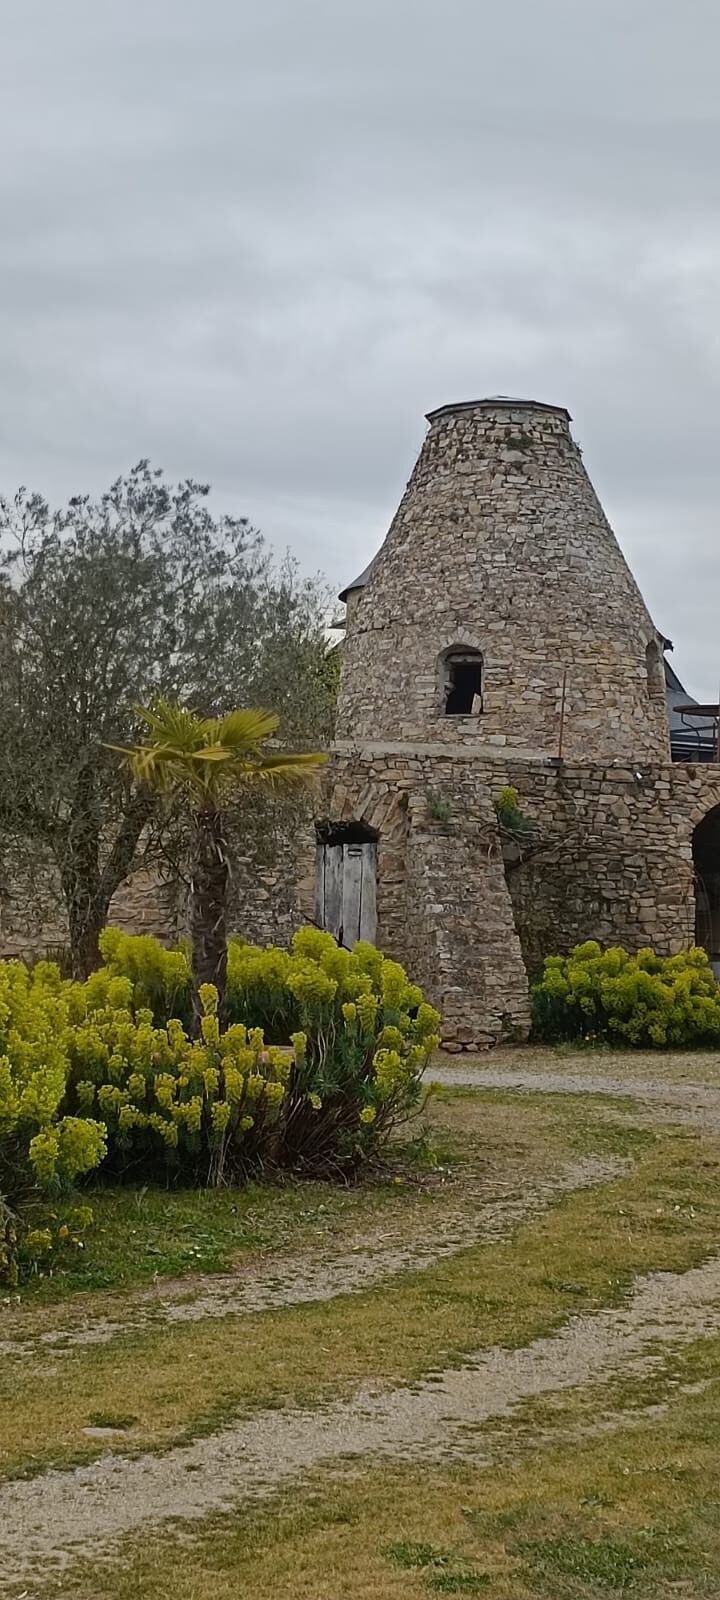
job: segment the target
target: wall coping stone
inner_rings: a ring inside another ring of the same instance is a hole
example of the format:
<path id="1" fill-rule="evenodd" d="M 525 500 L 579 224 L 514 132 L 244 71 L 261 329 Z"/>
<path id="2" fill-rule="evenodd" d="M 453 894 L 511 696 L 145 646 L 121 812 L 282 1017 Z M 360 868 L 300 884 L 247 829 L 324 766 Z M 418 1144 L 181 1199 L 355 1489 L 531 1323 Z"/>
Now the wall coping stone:
<path id="1" fill-rule="evenodd" d="M 379 756 L 397 755 L 405 757 L 422 756 L 441 757 L 452 762 L 466 760 L 475 761 L 479 758 L 502 765 L 514 760 L 550 767 L 555 765 L 553 758 L 539 750 L 504 746 L 493 746 L 483 743 L 457 745 L 435 742 L 374 741 L 369 743 L 338 739 L 332 742 L 329 754 L 354 755 L 370 759 Z"/>

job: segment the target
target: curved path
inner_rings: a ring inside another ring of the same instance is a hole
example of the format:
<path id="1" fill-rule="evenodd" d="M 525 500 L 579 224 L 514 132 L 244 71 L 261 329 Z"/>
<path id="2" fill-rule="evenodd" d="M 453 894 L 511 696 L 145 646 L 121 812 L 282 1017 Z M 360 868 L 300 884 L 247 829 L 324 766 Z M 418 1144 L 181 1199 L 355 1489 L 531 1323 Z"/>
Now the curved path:
<path id="1" fill-rule="evenodd" d="M 497 1178 L 493 1178 L 491 1199 L 482 1183 L 462 1183 L 462 1209 L 450 1202 L 440 1224 L 434 1217 L 432 1234 L 428 1233 L 428 1217 L 422 1217 L 415 1238 L 394 1237 L 387 1222 L 372 1233 L 348 1241 L 342 1253 L 303 1250 L 243 1264 L 232 1274 L 190 1276 L 158 1284 L 131 1297 L 121 1319 L 91 1316 L 80 1305 L 74 1322 L 36 1335 L 0 1340 L 0 1357 L 25 1357 L 36 1360 L 41 1349 L 52 1349 L 54 1358 L 77 1346 L 102 1344 L 148 1326 L 247 1314 L 364 1292 L 407 1270 L 422 1270 L 478 1243 L 494 1243 L 522 1223 L 535 1219 L 560 1196 L 619 1177 L 629 1164 L 622 1158 L 587 1157 L 563 1166 L 517 1192 L 517 1180 L 504 1196 Z"/>
<path id="2" fill-rule="evenodd" d="M 501 1052 L 493 1052 L 487 1066 L 479 1056 L 444 1058 L 432 1067 L 433 1080 L 450 1087 L 496 1088 L 544 1093 L 598 1095 L 616 1098 L 628 1097 L 651 1112 L 654 1117 L 683 1123 L 711 1132 L 720 1132 L 720 1086 L 697 1082 L 680 1082 L 664 1077 L 650 1079 L 631 1076 L 624 1078 L 604 1074 L 598 1068 L 603 1056 L 587 1054 L 587 1070 L 534 1067 L 528 1060 L 528 1052 L 518 1052 L 523 1064 L 519 1064 L 515 1051 L 509 1050 L 504 1064 Z"/>
<path id="3" fill-rule="evenodd" d="M 349 1458 L 436 1458 L 449 1454 L 490 1460 L 502 1446 L 490 1426 L 534 1397 L 652 1370 L 661 1349 L 720 1332 L 720 1255 L 684 1273 L 658 1273 L 639 1278 L 622 1306 L 571 1317 L 557 1333 L 516 1350 L 494 1347 L 424 1383 L 395 1387 L 365 1382 L 350 1399 L 311 1409 L 263 1410 L 186 1445 L 133 1457 L 113 1453 L 77 1470 L 53 1471 L 0 1487 L 0 1526 L 3 1530 L 0 1593 L 31 1592 L 33 1578 L 51 1581 L 80 1558 L 121 1560 L 123 1539 L 182 1522 L 189 1524 L 267 1496 L 320 1467 L 340 1470 Z M 305 1251 L 262 1259 L 233 1274 L 161 1283 L 132 1297 L 117 1321 L 73 1315 L 65 1328 L 0 1343 L 0 1353 L 22 1360 L 50 1346 L 54 1362 L 66 1347 L 111 1340 L 116 1334 L 155 1323 L 212 1318 L 359 1293 L 406 1270 L 421 1270 L 480 1241 L 502 1238 L 521 1222 L 540 1214 L 562 1193 L 610 1180 L 627 1167 L 625 1160 L 590 1158 L 557 1168 L 519 1193 L 516 1181 L 492 1192 L 475 1178 L 457 1200 L 449 1193 L 430 1236 L 422 1217 L 408 1239 L 384 1219 L 371 1234 L 344 1240 L 336 1252 Z M 627 1097 L 653 1120 L 669 1120 L 709 1131 L 720 1131 L 720 1083 L 714 1086 L 715 1061 L 678 1062 L 674 1078 L 650 1061 L 628 1063 L 628 1077 L 602 1073 L 602 1057 L 515 1050 L 469 1059 L 445 1058 L 432 1072 L 441 1084 L 533 1092 Z M 701 1082 L 682 1075 L 696 1065 Z"/>
<path id="4" fill-rule="evenodd" d="M 466 1429 L 506 1415 L 528 1398 L 604 1380 L 617 1373 L 642 1373 L 657 1363 L 657 1347 L 720 1331 L 720 1256 L 683 1274 L 654 1274 L 638 1279 L 632 1296 L 622 1308 L 574 1317 L 556 1334 L 517 1350 L 496 1347 L 480 1352 L 473 1361 L 413 1388 L 360 1387 L 351 1401 L 332 1404 L 321 1410 L 265 1411 L 185 1447 L 133 1459 L 115 1455 L 75 1471 L 51 1472 L 0 1489 L 0 1525 L 3 1529 L 3 1568 L 6 1585 L 30 1578 L 34 1569 L 51 1576 L 82 1556 L 113 1557 L 113 1540 L 178 1521 L 192 1521 L 258 1499 L 317 1467 L 368 1454 L 408 1458 L 468 1452 Z"/>

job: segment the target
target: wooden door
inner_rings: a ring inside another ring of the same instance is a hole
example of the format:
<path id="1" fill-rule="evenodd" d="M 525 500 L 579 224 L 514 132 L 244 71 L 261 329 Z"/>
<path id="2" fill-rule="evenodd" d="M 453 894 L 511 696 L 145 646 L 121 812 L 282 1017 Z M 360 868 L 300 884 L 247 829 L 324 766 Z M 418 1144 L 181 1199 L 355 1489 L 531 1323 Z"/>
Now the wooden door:
<path id="1" fill-rule="evenodd" d="M 374 943 L 377 930 L 376 897 L 377 863 L 377 844 L 369 842 L 360 844 L 319 844 L 317 855 L 316 919 L 319 925 L 333 935 L 339 943 L 350 949 L 359 938 Z"/>

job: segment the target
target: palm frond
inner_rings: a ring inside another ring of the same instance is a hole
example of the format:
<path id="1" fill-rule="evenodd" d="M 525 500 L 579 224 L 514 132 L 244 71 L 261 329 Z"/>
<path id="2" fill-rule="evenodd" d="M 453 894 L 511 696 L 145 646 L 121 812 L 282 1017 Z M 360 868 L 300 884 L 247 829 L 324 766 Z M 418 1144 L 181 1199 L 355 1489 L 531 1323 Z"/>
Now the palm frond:
<path id="1" fill-rule="evenodd" d="M 136 713 L 147 725 L 157 740 L 180 751 L 194 750 L 202 741 L 203 722 L 191 711 L 174 702 L 159 700 L 151 707 L 136 707 Z"/>
<path id="2" fill-rule="evenodd" d="M 275 733 L 280 720 L 276 714 L 265 710 L 237 709 L 218 721 L 217 726 L 217 742 L 231 748 L 247 750 L 261 743 Z"/>
<path id="3" fill-rule="evenodd" d="M 109 745 L 123 756 L 135 781 L 140 785 L 159 790 L 165 790 L 170 787 L 172 781 L 171 760 L 161 751 L 148 747 L 124 748 Z"/>
<path id="4" fill-rule="evenodd" d="M 223 748 L 218 745 L 213 745 L 188 753 L 187 759 L 191 761 L 212 763 L 232 761 L 235 757 L 235 752 L 231 749 Z"/>
<path id="5" fill-rule="evenodd" d="M 248 772 L 254 779 L 271 783 L 276 783 L 306 780 L 315 771 L 325 764 L 327 758 L 326 754 L 310 752 L 293 753 L 288 752 L 273 754 L 260 752 L 256 760 L 248 765 Z"/>
<path id="6" fill-rule="evenodd" d="M 273 785 L 307 780 L 327 757 L 317 753 L 267 752 L 260 747 L 278 728 L 278 716 L 265 710 L 237 709 L 223 718 L 203 718 L 174 702 L 159 700 L 150 708 L 137 707 L 137 714 L 149 729 L 148 741 L 133 747 L 107 746 L 122 755 L 137 783 L 163 791 L 185 785 L 201 806 L 216 805 L 236 787 L 252 781 Z"/>

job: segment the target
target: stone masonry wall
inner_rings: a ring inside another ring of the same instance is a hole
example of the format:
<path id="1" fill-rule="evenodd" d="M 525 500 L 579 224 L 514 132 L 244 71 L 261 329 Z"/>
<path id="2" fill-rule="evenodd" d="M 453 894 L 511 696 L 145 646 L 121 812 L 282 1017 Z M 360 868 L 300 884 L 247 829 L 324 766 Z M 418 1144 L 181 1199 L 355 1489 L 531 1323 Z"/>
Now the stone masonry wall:
<path id="1" fill-rule="evenodd" d="M 298 922 L 298 840 L 293 840 L 280 850 L 273 864 L 259 864 L 249 859 L 236 863 L 231 880 L 229 900 L 229 928 L 252 942 L 287 944 Z M 50 863 L 39 864 L 29 882 L 19 874 L 10 892 L 0 903 L 0 959 L 16 958 L 31 959 L 47 954 L 62 954 L 68 946 L 68 929 L 58 881 Z M 188 932 L 187 891 L 181 883 L 159 879 L 157 874 L 139 867 L 119 888 L 111 903 L 108 922 L 128 933 L 153 935 L 166 944 L 174 944 Z"/>
<path id="2" fill-rule="evenodd" d="M 445 1041 L 460 1045 L 480 1045 L 497 1040 L 523 1040 L 527 1035 L 529 1024 L 528 984 L 520 943 L 515 928 L 495 817 L 487 794 L 473 796 L 471 806 L 445 823 L 434 820 L 420 796 L 412 804 L 413 825 L 409 839 L 408 892 L 403 959 L 442 1014 Z"/>
<path id="3" fill-rule="evenodd" d="M 696 825 L 720 804 L 720 766 L 677 763 L 656 767 L 567 767 L 555 772 L 509 763 L 506 777 L 518 788 L 522 811 L 538 825 L 537 839 L 531 842 L 522 860 L 508 862 L 507 877 L 527 968 L 534 977 L 548 952 L 566 953 L 575 943 L 588 938 L 633 949 L 649 946 L 661 954 L 675 954 L 695 942 L 695 885 L 692 838 Z"/>
<path id="4" fill-rule="evenodd" d="M 445 1036 L 451 1044 L 481 1044 L 524 1035 L 528 1024 L 528 983 L 548 953 L 564 953 L 586 938 L 671 954 L 694 942 L 695 910 L 692 835 L 698 823 L 720 806 L 720 766 L 567 764 L 563 766 L 447 749 L 443 744 L 394 745 L 387 742 L 362 749 L 337 747 L 324 777 L 318 822 L 363 821 L 378 832 L 378 944 L 403 963 L 443 1011 Z M 245 862 L 235 878 L 231 926 L 259 942 L 287 942 L 296 926 L 315 919 L 316 824 L 309 819 L 272 869 Z M 182 897 L 141 872 L 133 877 L 112 907 L 111 920 L 131 932 L 151 932 L 169 942 L 185 931 Z M 46 908 L 34 929 L 19 903 L 2 929 L 3 954 L 34 954 L 66 941 L 61 923 L 53 924 Z M 519 841 L 499 828 L 495 808 L 496 795 L 509 783 L 518 790 L 520 805 L 533 830 Z M 446 821 L 434 817 L 434 801 L 445 801 Z"/>
<path id="5" fill-rule="evenodd" d="M 539 757 L 557 754 L 563 669 L 567 669 L 565 755 L 575 760 L 667 760 L 669 744 L 659 637 L 603 512 L 573 440 L 566 410 L 527 402 L 483 401 L 431 413 L 430 429 L 397 514 L 364 588 L 350 594 L 336 734 L 340 740 L 431 742 Z M 445 716 L 443 653 L 454 646 L 475 649 L 483 658 L 482 710 L 473 716 Z"/>
<path id="6" fill-rule="evenodd" d="M 326 773 L 323 817 L 332 822 L 360 821 L 378 832 L 377 941 L 383 951 L 402 962 L 443 1014 L 445 1038 L 462 1043 L 487 1043 L 496 1038 L 525 1037 L 529 1021 L 527 983 L 507 885 L 492 791 L 469 763 L 456 763 L 447 753 L 440 764 L 409 752 L 352 757 L 334 756 Z M 305 889 L 297 907 L 309 921 L 315 912 L 310 893 L 314 880 L 314 841 L 306 839 L 304 858 Z M 437 822 L 428 803 L 435 796 L 445 798 L 452 814 L 447 822 Z"/>
<path id="7" fill-rule="evenodd" d="M 393 797 L 407 808 L 405 885 L 383 886 L 381 826 L 378 941 L 385 949 L 409 966 L 444 1012 L 446 1039 L 464 1044 L 518 1035 L 527 1022 L 527 974 L 534 977 L 547 954 L 564 953 L 588 937 L 634 950 L 648 945 L 667 955 L 688 947 L 696 937 L 692 835 L 696 824 L 720 803 L 720 768 L 664 764 L 659 767 L 565 766 L 447 752 L 443 746 L 392 746 L 387 744 L 337 751 L 328 770 L 326 812 L 333 820 L 364 820 L 376 826 L 379 806 Z M 522 811 L 534 828 L 519 842 L 499 829 L 493 801 L 508 783 L 517 788 Z M 437 822 L 432 817 L 432 797 L 442 798 L 449 806 L 449 821 Z"/>

